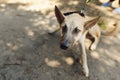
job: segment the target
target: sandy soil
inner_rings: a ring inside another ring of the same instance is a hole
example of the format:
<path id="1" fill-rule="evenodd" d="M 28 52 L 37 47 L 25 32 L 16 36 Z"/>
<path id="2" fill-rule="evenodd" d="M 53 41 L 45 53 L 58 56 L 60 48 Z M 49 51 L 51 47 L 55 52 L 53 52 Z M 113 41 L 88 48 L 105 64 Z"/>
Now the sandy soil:
<path id="1" fill-rule="evenodd" d="M 51 36 L 47 34 L 49 29 L 53 29 L 57 27 L 58 25 L 54 16 L 53 11 L 48 13 L 49 14 L 44 14 L 40 12 L 30 11 L 23 10 L 18 8 L 19 4 L 14 4 L 12 5 L 2 5 L 0 8 L 0 80 L 120 80 L 120 41 L 120 33 L 116 34 L 115 36 L 107 37 L 101 37 L 101 38 L 100 42 L 96 51 L 90 52 L 88 50 L 88 63 L 90 71 L 90 77 L 88 78 L 84 77 L 81 66 L 82 65 L 77 62 L 78 55 L 77 55 L 72 51 L 64 51 L 59 48 L 59 33 L 54 35 L 55 36 Z M 74 65 L 71 65 L 72 62 L 74 62 Z"/>

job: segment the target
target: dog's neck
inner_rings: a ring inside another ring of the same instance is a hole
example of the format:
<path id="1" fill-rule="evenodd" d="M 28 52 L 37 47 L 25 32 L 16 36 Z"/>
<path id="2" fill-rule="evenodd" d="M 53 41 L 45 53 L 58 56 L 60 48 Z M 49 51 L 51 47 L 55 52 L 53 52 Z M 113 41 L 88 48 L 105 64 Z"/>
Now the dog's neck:
<path id="1" fill-rule="evenodd" d="M 83 12 L 79 11 L 75 11 L 71 12 L 67 12 L 63 14 L 66 16 L 76 13 L 83 17 L 85 17 L 85 14 Z"/>

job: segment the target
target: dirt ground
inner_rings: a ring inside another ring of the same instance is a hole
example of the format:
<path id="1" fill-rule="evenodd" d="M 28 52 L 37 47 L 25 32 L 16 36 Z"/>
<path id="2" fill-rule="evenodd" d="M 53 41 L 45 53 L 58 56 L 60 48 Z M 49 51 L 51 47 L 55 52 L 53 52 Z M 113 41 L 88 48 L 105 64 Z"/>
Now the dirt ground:
<path id="1" fill-rule="evenodd" d="M 48 30 L 54 29 L 54 28 L 58 27 L 58 25 L 55 17 L 53 13 L 53 10 L 49 11 L 48 10 L 45 14 L 40 11 L 33 11 L 25 10 L 18 7 L 20 6 L 24 6 L 24 4 L 0 4 L 0 80 L 120 80 L 120 41 L 120 33 L 118 33 L 114 36 L 106 37 L 102 36 L 99 44 L 96 50 L 97 51 L 89 52 L 88 50 L 88 64 L 90 72 L 90 77 L 87 78 L 83 75 L 81 66 L 82 65 L 77 62 L 77 58 L 80 57 L 73 52 L 75 51 L 64 51 L 59 48 L 59 36 L 60 34 L 58 33 L 53 36 L 48 35 Z M 59 7 L 64 11 L 64 10 L 68 10 L 63 6 Z M 74 9 L 76 3 L 74 3 L 75 5 L 70 9 Z M 74 62 L 74 65 L 71 65 L 72 62 Z M 61 3 L 64 5 L 67 3 Z M 72 4 L 70 4 L 66 7 L 68 7 Z"/>

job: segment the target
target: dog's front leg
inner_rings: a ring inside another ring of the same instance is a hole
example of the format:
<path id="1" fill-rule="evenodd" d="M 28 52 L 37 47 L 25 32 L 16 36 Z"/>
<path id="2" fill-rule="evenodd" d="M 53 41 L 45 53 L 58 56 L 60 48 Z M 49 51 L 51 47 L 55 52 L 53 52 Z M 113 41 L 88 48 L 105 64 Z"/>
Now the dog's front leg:
<path id="1" fill-rule="evenodd" d="M 89 75 L 89 71 L 87 63 L 87 57 L 85 47 L 85 35 L 86 34 L 82 35 L 82 40 L 81 38 L 80 43 L 82 50 L 82 59 L 83 71 L 86 77 L 90 76 Z"/>

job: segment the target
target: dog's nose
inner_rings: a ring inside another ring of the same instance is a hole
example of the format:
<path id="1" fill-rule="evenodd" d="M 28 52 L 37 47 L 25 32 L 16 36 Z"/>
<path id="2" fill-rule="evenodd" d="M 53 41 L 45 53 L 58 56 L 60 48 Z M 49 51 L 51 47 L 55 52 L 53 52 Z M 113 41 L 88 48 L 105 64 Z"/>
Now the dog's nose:
<path id="1" fill-rule="evenodd" d="M 67 49 L 69 44 L 68 45 L 68 41 L 64 41 L 64 42 L 60 44 L 60 48 L 66 50 Z"/>
<path id="2" fill-rule="evenodd" d="M 60 48 L 65 50 L 69 47 L 68 46 L 62 43 L 60 46 Z"/>

